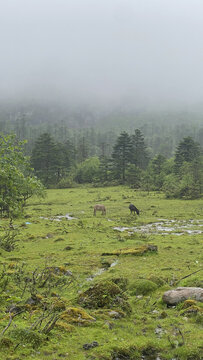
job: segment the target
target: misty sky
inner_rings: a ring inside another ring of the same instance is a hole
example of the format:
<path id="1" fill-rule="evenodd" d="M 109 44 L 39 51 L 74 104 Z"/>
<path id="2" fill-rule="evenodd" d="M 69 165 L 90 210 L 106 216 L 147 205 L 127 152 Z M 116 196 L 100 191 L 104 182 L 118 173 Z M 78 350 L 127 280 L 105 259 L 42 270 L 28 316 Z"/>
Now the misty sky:
<path id="1" fill-rule="evenodd" d="M 125 101 L 133 104 L 185 103 L 190 104 L 203 103 L 203 0 L 4 0 L 0 1 L 0 44 L 1 48 L 0 63 L 0 99 L 10 98 L 57 99 L 64 101 L 111 102 Z"/>

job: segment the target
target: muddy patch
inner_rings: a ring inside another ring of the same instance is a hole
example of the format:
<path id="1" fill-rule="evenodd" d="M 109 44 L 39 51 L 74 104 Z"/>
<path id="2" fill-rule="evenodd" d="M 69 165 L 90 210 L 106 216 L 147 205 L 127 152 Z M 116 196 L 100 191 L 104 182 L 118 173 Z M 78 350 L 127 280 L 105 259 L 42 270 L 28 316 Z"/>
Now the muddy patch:
<path id="1" fill-rule="evenodd" d="M 159 221 L 154 223 L 147 224 L 142 226 L 132 227 L 114 227 L 114 230 L 116 230 L 121 232 L 128 231 L 129 234 L 136 233 L 152 234 L 169 235 L 176 235 L 178 236 L 186 234 L 192 235 L 197 234 L 202 234 L 203 232 L 203 220 L 192 220 L 192 219 L 187 221 L 183 220 L 177 220 L 159 219 Z"/>

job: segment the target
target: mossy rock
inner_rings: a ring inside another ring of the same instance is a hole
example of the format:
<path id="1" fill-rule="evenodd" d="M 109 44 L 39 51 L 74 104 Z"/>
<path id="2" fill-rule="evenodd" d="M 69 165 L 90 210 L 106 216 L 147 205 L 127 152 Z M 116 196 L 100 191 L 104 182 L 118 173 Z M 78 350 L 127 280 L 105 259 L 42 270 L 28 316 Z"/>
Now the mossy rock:
<path id="1" fill-rule="evenodd" d="M 95 318 L 88 314 L 84 309 L 75 307 L 69 307 L 61 314 L 60 319 L 61 321 L 62 319 L 64 323 L 65 322 L 69 324 L 80 324 L 86 325 L 95 321 Z"/>
<path id="2" fill-rule="evenodd" d="M 132 283 L 131 284 L 129 287 L 130 293 L 133 296 L 142 295 L 146 295 L 154 291 L 158 288 L 157 284 L 149 280 L 145 279 L 138 279 Z"/>
<path id="3" fill-rule="evenodd" d="M 197 315 L 195 314 L 203 315 L 203 308 L 200 307 L 196 305 L 191 305 L 193 306 L 190 306 L 181 312 L 181 315 L 185 315 L 190 316 Z"/>
<path id="4" fill-rule="evenodd" d="M 126 295 L 124 295 L 122 291 L 118 285 L 111 281 L 103 281 L 98 283 L 97 283 L 81 294 L 79 296 L 79 300 L 78 298 L 79 303 L 83 305 L 84 307 L 93 308 L 104 308 L 102 307 L 110 308 L 116 305 L 121 307 L 122 309 L 122 305 L 121 303 L 126 301 L 127 299 Z M 120 304 L 115 300 L 120 299 Z"/>
<path id="5" fill-rule="evenodd" d="M 182 309 L 186 309 L 192 306 L 195 306 L 197 302 L 195 302 L 197 301 L 192 299 L 188 299 L 184 301 L 181 305 Z"/>
<path id="6" fill-rule="evenodd" d="M 131 255 L 140 256 L 146 253 L 147 252 L 157 252 L 158 250 L 157 246 L 155 245 L 143 245 L 141 246 L 140 246 L 132 248 L 126 248 L 115 250 L 109 253 L 103 253 L 102 256 L 117 255 L 117 256 L 122 255 Z"/>

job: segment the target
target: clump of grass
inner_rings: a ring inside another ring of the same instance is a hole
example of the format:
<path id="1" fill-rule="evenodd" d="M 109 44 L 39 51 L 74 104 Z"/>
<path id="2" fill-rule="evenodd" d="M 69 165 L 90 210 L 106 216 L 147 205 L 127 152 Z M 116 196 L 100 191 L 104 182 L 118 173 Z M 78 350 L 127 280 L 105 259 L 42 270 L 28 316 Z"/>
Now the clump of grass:
<path id="1" fill-rule="evenodd" d="M 156 284 L 157 284 L 158 287 L 160 287 L 164 285 L 165 283 L 165 282 L 162 278 L 155 275 L 151 275 L 148 279 L 149 280 Z"/>
<path id="2" fill-rule="evenodd" d="M 146 279 L 138 279 L 131 283 L 129 287 L 130 293 L 132 296 L 143 295 L 148 295 L 148 294 L 153 292 L 153 291 L 157 290 L 158 286 L 158 285 L 151 281 Z"/>
<path id="3" fill-rule="evenodd" d="M 23 328 L 18 328 L 11 330 L 9 333 L 11 339 L 17 340 L 22 345 L 31 345 L 31 347 L 35 349 L 39 347 L 42 343 L 45 338 L 44 337 L 42 334 L 36 332 L 29 329 Z"/>
<path id="4" fill-rule="evenodd" d="M 122 277 L 119 277 L 111 278 L 111 281 L 117 285 L 118 285 L 121 290 L 122 288 L 122 291 L 126 291 L 127 290 L 128 280 L 127 278 L 120 276 Z"/>
<path id="5" fill-rule="evenodd" d="M 15 230 L 9 229 L 5 234 L 1 235 L 0 240 L 0 248 L 1 248 L 6 251 L 9 252 L 13 251 L 15 249 L 17 240 L 16 237 L 18 234 L 19 233 Z"/>
<path id="6" fill-rule="evenodd" d="M 112 358 L 110 359 L 115 360 L 120 359 L 133 360 L 138 360 L 136 359 L 140 358 L 140 354 L 138 350 L 137 350 L 135 346 L 130 346 L 126 344 L 122 345 L 124 346 L 118 346 L 113 349 L 111 354 Z"/>
<path id="7" fill-rule="evenodd" d="M 7 349 L 12 347 L 13 345 L 13 341 L 12 343 L 11 339 L 5 337 L 1 339 L 0 342 L 0 347 L 4 349 L 8 348 Z"/>
<path id="8" fill-rule="evenodd" d="M 203 280 L 197 277 L 194 277 L 193 275 L 193 277 L 186 279 L 185 280 L 181 282 L 181 286 L 190 287 L 203 287 Z"/>

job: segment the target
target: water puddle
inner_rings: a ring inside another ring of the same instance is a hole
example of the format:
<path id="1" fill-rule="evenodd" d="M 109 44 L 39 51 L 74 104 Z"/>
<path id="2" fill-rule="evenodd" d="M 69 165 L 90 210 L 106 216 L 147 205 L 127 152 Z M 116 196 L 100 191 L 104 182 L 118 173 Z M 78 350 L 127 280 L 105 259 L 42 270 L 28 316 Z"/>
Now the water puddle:
<path id="1" fill-rule="evenodd" d="M 121 232 L 128 231 L 129 234 L 138 233 L 150 234 L 171 235 L 176 235 L 178 236 L 186 234 L 192 235 L 197 234 L 202 234 L 203 232 L 202 228 L 203 224 L 203 220 L 192 220 L 192 219 L 187 221 L 183 220 L 177 220 L 159 219 L 159 221 L 154 223 L 147 224 L 143 226 L 131 227 L 114 227 L 114 230 L 120 231 Z"/>
<path id="2" fill-rule="evenodd" d="M 73 220 L 78 218 L 74 217 L 70 216 L 72 215 L 67 214 L 66 215 L 62 215 L 53 217 L 48 218 L 50 217 L 39 217 L 42 219 L 53 221 L 61 221 L 61 219 L 66 218 L 68 220 Z"/>

